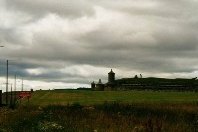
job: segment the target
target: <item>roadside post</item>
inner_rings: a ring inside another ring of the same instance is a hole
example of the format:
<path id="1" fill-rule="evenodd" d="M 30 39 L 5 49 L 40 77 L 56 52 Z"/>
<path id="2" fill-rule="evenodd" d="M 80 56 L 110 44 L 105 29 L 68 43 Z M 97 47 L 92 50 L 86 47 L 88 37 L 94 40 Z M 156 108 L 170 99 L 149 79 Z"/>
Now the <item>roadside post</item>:
<path id="1" fill-rule="evenodd" d="M 2 106 L 2 90 L 0 90 L 0 106 Z"/>

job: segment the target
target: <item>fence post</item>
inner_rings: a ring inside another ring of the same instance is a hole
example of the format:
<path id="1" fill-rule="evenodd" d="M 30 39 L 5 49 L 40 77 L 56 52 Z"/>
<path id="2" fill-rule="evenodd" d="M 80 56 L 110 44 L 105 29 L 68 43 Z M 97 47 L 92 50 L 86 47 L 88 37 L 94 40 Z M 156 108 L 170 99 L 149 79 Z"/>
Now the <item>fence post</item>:
<path id="1" fill-rule="evenodd" d="M 2 90 L 0 90 L 0 106 L 2 106 Z"/>

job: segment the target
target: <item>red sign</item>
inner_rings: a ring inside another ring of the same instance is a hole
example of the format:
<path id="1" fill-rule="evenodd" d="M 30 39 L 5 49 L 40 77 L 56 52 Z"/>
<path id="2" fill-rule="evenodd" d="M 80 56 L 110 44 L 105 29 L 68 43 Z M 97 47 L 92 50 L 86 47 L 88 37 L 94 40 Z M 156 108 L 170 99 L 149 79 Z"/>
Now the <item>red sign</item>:
<path id="1" fill-rule="evenodd" d="M 31 96 L 31 92 L 26 92 L 28 91 L 24 92 L 26 91 L 22 92 L 20 92 L 18 96 L 20 99 L 23 98 L 27 97 L 28 98 L 32 97 Z"/>

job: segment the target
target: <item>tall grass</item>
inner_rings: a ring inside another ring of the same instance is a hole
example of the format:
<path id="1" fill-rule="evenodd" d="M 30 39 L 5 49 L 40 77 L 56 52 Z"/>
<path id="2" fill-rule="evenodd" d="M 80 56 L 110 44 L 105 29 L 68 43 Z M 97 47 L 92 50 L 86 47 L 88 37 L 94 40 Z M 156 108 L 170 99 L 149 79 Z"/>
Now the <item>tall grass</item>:
<path id="1" fill-rule="evenodd" d="M 50 132 L 55 131 L 78 132 L 143 132 L 165 132 L 163 131 L 172 132 L 193 132 L 198 130 L 198 104 L 156 104 L 158 105 L 150 104 L 133 104 L 114 102 L 104 102 L 103 104 L 89 105 L 82 105 L 78 103 L 69 104 L 65 105 L 50 105 L 41 107 L 35 105 L 21 106 L 14 110 L 10 110 L 5 108 L 1 108 L 0 115 L 0 131 L 20 132 L 24 131 L 25 132 L 33 131 L 37 132 L 44 131 Z"/>

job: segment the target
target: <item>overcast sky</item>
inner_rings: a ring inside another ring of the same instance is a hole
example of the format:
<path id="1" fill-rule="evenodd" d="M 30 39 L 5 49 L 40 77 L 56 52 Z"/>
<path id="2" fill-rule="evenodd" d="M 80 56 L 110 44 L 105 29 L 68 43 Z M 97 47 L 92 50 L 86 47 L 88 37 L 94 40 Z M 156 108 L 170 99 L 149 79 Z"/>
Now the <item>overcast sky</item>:
<path id="1" fill-rule="evenodd" d="M 116 78 L 129 77 L 133 77 L 137 74 L 141 74 L 145 77 L 154 76 L 152 77 L 187 78 L 192 78 L 198 76 L 198 4 L 198 0 L 0 0 L 0 45 L 6 46 L 0 49 L 0 65 L 1 85 L 0 89 L 4 90 L 6 58 L 10 60 L 9 70 L 10 79 L 10 83 L 13 83 L 13 75 L 17 74 L 19 79 L 23 76 L 25 86 L 28 88 L 32 87 L 36 89 L 65 88 L 88 87 L 91 81 L 97 81 L 100 77 L 104 83 L 107 81 L 107 74 L 112 67 L 116 73 Z M 20 89 L 20 81 L 18 84 L 18 89 Z"/>

